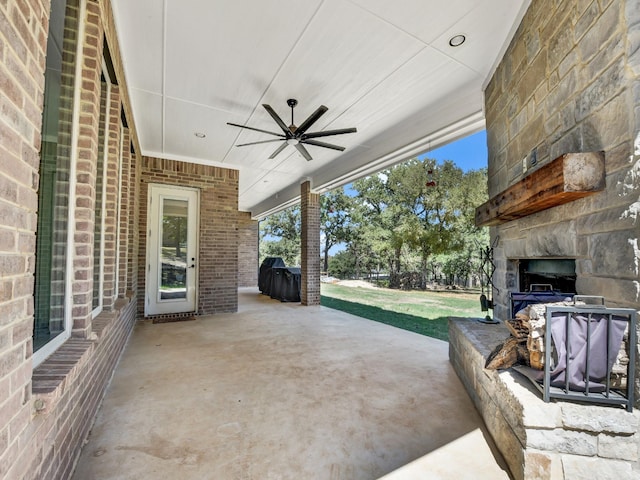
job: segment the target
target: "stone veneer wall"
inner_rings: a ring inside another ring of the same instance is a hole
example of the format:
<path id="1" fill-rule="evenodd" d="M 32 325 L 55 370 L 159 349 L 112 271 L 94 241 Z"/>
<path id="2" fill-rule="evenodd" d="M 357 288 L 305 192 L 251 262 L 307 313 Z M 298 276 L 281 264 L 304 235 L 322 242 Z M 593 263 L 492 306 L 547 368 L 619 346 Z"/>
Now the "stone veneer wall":
<path id="1" fill-rule="evenodd" d="M 453 318 L 449 320 L 449 356 L 453 366 L 485 422 L 487 428 L 516 480 L 580 480 L 601 479 L 632 480 L 640 477 L 639 454 L 638 446 L 640 439 L 640 410 L 629 412 L 621 408 L 553 401 L 544 404 L 538 391 L 516 372 L 488 370 L 484 369 L 485 360 L 494 347 L 510 334 L 503 324 L 491 325 L 481 324 L 473 319 Z"/>
<path id="2" fill-rule="evenodd" d="M 238 191 L 239 171 L 177 161 L 147 157 L 143 157 L 141 169 L 141 189 L 139 202 L 140 258 L 146 258 L 146 237 L 143 233 L 147 224 L 147 212 L 148 184 L 151 183 L 196 188 L 200 190 L 199 250 L 198 267 L 198 315 L 237 311 L 238 303 L 238 227 L 239 223 L 238 200 Z M 141 261 L 139 269 L 139 292 L 138 313 L 143 316 L 144 310 L 145 284 L 145 264 Z"/>
<path id="3" fill-rule="evenodd" d="M 493 197 L 537 168 L 568 152 L 605 151 L 606 191 L 491 228 L 492 239 L 499 238 L 495 252 L 497 267 L 494 278 L 496 285 L 496 318 L 508 318 L 508 292 L 518 290 L 517 259 L 544 258 L 576 258 L 577 294 L 605 296 L 608 306 L 640 308 L 640 85 L 640 3 L 636 0 L 580 1 L 535 0 L 528 9 L 510 45 L 485 91 L 489 157 L 489 196 Z M 538 163 L 531 164 L 533 151 Z M 522 166 L 527 156 L 527 172 Z"/>
<path id="4" fill-rule="evenodd" d="M 640 92 L 640 2 L 634 0 L 577 1 L 535 0 L 530 6 L 484 93 L 489 154 L 489 194 L 492 198 L 539 167 L 568 152 L 605 151 L 606 189 L 593 195 L 491 228 L 497 267 L 494 276 L 497 319 L 509 318 L 508 292 L 518 290 L 518 259 L 547 258 L 572 258 L 576 260 L 577 294 L 605 296 L 607 305 L 640 309 Z M 520 397 L 509 404 L 510 393 L 504 388 L 502 375 L 482 371 L 483 360 L 472 360 L 463 341 L 452 343 L 452 362 L 465 382 L 506 457 L 510 448 L 523 448 L 526 478 L 595 478 L 600 474 L 614 478 L 636 478 L 640 475 L 637 413 L 632 420 L 617 409 L 586 406 L 578 408 L 559 402 L 544 404 L 541 400 L 529 407 L 546 412 L 537 424 L 523 407 Z M 589 427 L 589 416 L 597 420 L 600 430 Z M 497 426 L 498 410 L 509 421 Z M 640 385 L 636 377 L 636 400 L 640 400 Z M 629 466 L 632 472 L 616 475 Z M 518 439 L 500 439 L 508 434 Z"/>
<path id="5" fill-rule="evenodd" d="M 258 221 L 252 220 L 250 212 L 239 212 L 238 217 L 238 287 L 255 287 L 258 285 L 259 259 L 258 255 L 259 251 L 259 225 Z"/>

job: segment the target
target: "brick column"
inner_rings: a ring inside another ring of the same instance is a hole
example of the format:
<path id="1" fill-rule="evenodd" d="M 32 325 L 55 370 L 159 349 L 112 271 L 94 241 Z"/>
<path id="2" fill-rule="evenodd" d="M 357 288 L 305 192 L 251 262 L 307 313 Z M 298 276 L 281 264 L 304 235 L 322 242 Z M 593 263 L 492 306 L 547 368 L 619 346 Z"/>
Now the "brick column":
<path id="1" fill-rule="evenodd" d="M 74 233 L 73 286 L 73 320 L 72 335 L 81 338 L 87 338 L 91 332 L 93 289 L 94 249 L 94 231 L 97 165 L 99 134 L 99 124 L 101 104 L 101 69 L 96 67 L 102 63 L 103 41 L 104 35 L 100 18 L 100 6 L 96 0 L 89 0 L 86 6 L 85 18 L 79 20 L 85 22 L 85 36 L 77 40 L 83 43 L 83 57 L 77 60 L 82 64 L 81 79 L 81 100 L 79 121 L 78 155 L 76 167 L 76 181 L 75 196 L 76 200 Z"/>
<path id="2" fill-rule="evenodd" d="M 258 285 L 259 258 L 259 226 L 258 221 L 252 220 L 250 212 L 238 212 L 238 287 L 254 287 Z"/>
<path id="3" fill-rule="evenodd" d="M 304 305 L 320 305 L 320 201 L 319 194 L 311 192 L 311 185 L 309 181 L 305 181 L 301 186 L 301 217 L 302 221 L 301 242 L 301 303 Z"/>
<path id="4" fill-rule="evenodd" d="M 107 175 L 105 179 L 106 187 L 105 238 L 105 246 L 104 255 L 105 259 L 104 272 L 103 307 L 106 312 L 112 310 L 118 294 L 116 290 L 116 279 L 117 265 L 119 260 L 116 256 L 119 224 L 117 226 L 118 214 L 118 200 L 120 195 L 121 143 L 121 123 L 120 118 L 121 106 L 119 89 L 117 85 L 111 85 L 110 104 L 108 108 L 109 121 L 107 134 L 108 144 Z"/>
<path id="5" fill-rule="evenodd" d="M 134 209 L 133 198 L 131 195 L 133 188 L 131 184 L 132 161 L 131 148 L 131 140 L 129 128 L 123 128 L 122 135 L 121 150 L 120 155 L 122 159 L 121 167 L 122 171 L 121 177 L 120 200 L 120 224 L 118 225 L 119 233 L 119 251 L 117 261 L 119 262 L 118 273 L 119 276 L 117 297 L 124 298 L 128 295 L 129 285 L 131 275 L 129 258 L 130 250 L 130 246 L 133 242 L 129 236 L 132 231 L 130 228 L 130 221 Z"/>

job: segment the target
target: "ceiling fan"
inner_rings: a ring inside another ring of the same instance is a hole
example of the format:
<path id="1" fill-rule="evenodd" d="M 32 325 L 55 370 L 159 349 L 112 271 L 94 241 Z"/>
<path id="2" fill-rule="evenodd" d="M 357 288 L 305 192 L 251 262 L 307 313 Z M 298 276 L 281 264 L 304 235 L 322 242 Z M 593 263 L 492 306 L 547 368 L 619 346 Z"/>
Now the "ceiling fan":
<path id="1" fill-rule="evenodd" d="M 283 133 L 277 133 L 243 125 L 227 122 L 228 125 L 260 132 L 276 136 L 278 138 L 242 144 L 236 146 L 245 146 L 282 141 L 282 143 L 268 158 L 273 159 L 289 145 L 293 145 L 304 158 L 308 161 L 313 159 L 303 144 L 312 145 L 341 151 L 345 151 L 345 147 L 319 141 L 314 139 L 328 136 L 352 133 L 357 132 L 356 128 L 348 128 L 322 131 L 307 133 L 307 131 L 328 109 L 326 106 L 322 105 L 314 112 L 298 127 L 294 124 L 294 108 L 299 102 L 295 99 L 288 99 L 287 103 L 291 110 L 291 125 L 287 126 L 270 105 L 264 104 L 262 105 L 276 122 L 281 129 Z"/>

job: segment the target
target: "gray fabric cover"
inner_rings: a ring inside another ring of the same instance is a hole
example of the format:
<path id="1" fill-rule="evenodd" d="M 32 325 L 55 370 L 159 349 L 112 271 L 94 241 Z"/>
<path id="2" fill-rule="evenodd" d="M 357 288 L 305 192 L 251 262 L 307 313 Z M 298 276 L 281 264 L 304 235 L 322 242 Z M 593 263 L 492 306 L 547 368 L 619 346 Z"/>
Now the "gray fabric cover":
<path id="1" fill-rule="evenodd" d="M 607 357 L 607 315 L 592 314 L 590 322 L 587 316 L 579 314 L 570 315 L 568 325 L 570 333 L 569 353 L 566 348 L 567 328 L 567 313 L 557 312 L 553 314 L 551 325 L 552 338 L 555 349 L 555 361 L 551 374 L 551 385 L 556 387 L 565 388 L 567 375 L 570 389 L 576 391 L 585 391 L 588 382 L 589 391 L 596 392 L 605 390 L 607 371 L 611 369 L 616 360 L 628 322 L 624 318 L 617 316 L 612 316 L 611 327 L 609 334 L 609 353 Z M 587 350 L 587 328 L 590 328 L 590 348 Z M 589 372 L 586 364 L 587 354 L 589 352 Z"/>
<path id="2" fill-rule="evenodd" d="M 271 269 L 275 267 L 285 267 L 285 261 L 280 257 L 266 257 L 263 261 L 260 267 L 259 272 L 258 285 L 260 292 L 266 295 L 270 295 L 270 293 L 272 274 Z"/>

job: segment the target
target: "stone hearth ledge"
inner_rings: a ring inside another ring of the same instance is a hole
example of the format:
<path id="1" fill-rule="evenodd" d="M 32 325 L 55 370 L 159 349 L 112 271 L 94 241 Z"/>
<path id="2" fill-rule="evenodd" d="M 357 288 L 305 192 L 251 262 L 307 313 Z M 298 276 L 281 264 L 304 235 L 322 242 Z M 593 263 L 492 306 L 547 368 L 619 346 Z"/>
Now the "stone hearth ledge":
<path id="1" fill-rule="evenodd" d="M 470 318 L 449 318 L 449 355 L 451 363 L 481 415 L 498 448 L 503 455 L 515 479 L 588 479 L 595 478 L 640 479 L 640 412 L 636 408 L 632 414 L 619 407 L 589 405 L 563 401 L 544 402 L 539 393 L 525 377 L 512 370 L 496 371 L 484 369 L 486 358 L 495 346 L 510 335 L 503 323 L 485 324 Z"/>

